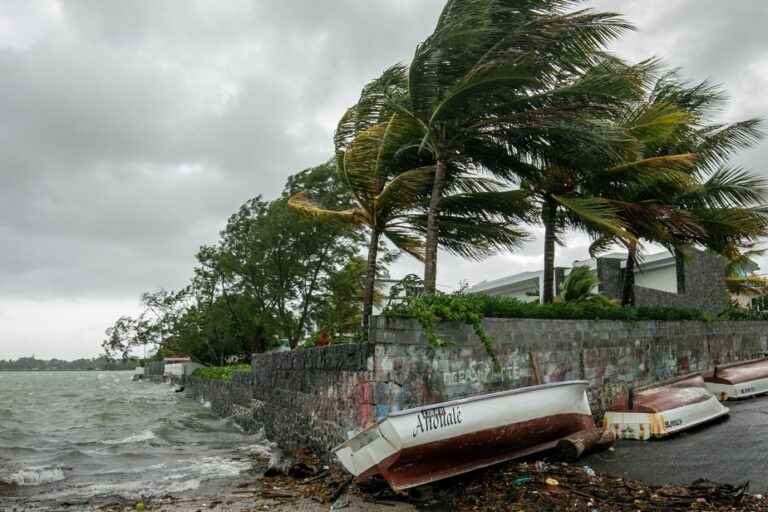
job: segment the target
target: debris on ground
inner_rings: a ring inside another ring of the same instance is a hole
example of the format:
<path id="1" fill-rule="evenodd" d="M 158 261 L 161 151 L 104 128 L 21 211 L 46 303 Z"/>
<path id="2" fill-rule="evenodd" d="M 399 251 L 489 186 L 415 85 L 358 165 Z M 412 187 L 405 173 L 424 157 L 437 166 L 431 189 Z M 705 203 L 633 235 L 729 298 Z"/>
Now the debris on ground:
<path id="1" fill-rule="evenodd" d="M 656 486 L 597 472 L 588 465 L 555 461 L 510 462 L 402 492 L 394 492 L 383 478 L 375 477 L 362 482 L 355 482 L 339 467 L 326 465 L 308 451 L 291 454 L 291 464 L 272 476 L 258 475 L 238 485 L 229 493 L 226 510 L 292 510 L 299 512 L 314 510 L 374 511 L 423 510 L 454 512 L 546 512 L 565 511 L 569 512 L 702 511 L 712 512 L 759 511 L 768 512 L 768 500 L 762 496 L 749 494 L 749 484 L 729 485 L 701 479 L 685 486 L 679 485 Z M 176 500 L 180 506 L 184 497 L 147 504 L 147 511 L 172 509 L 168 506 Z M 235 503 L 250 501 L 245 509 L 234 508 Z M 126 508 L 102 508 L 124 512 Z M 189 510 L 183 506 L 174 510 Z M 318 508 L 308 507 L 311 502 Z M 349 506 L 353 500 L 357 505 Z"/>

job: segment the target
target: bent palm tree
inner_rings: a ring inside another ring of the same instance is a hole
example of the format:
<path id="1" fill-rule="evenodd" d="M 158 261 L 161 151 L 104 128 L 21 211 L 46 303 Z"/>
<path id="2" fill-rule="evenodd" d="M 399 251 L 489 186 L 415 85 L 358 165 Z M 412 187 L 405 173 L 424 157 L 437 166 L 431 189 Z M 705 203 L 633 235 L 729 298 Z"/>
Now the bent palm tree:
<path id="1" fill-rule="evenodd" d="M 637 159 L 654 164 L 650 171 L 630 173 L 618 185 L 607 180 L 596 180 L 593 184 L 618 212 L 628 229 L 636 238 L 661 244 L 678 255 L 685 246 L 701 245 L 733 260 L 744 247 L 750 247 L 768 228 L 764 211 L 759 206 L 766 191 L 766 181 L 740 169 L 722 167 L 734 151 L 751 145 L 760 138 L 759 120 L 753 119 L 728 125 L 707 123 L 707 116 L 723 99 L 718 90 L 706 82 L 688 88 L 673 74 L 667 74 L 657 81 L 644 103 L 631 107 L 624 118 L 627 129 L 638 141 Z M 634 269 L 639 258 L 639 245 L 635 242 L 626 244 L 628 251 L 622 299 L 622 305 L 634 305 Z M 591 253 L 599 252 L 613 243 L 616 237 L 597 235 Z M 688 112 L 684 117 L 678 112 Z"/>
<path id="2" fill-rule="evenodd" d="M 587 81 L 566 80 L 583 75 L 600 61 L 599 48 L 630 26 L 615 15 L 584 10 L 569 12 L 576 2 L 564 0 L 449 0 L 443 10 L 434 33 L 417 48 L 407 75 L 408 97 L 396 96 L 393 106 L 419 124 L 423 134 L 417 148 L 436 162 L 426 217 L 425 236 L 425 288 L 430 293 L 435 291 L 439 232 L 445 226 L 439 221 L 447 183 L 452 172 L 491 174 L 508 179 L 516 167 L 536 158 L 553 134 L 568 135 L 573 143 L 582 143 L 594 148 L 604 146 L 603 131 L 585 116 L 605 111 L 611 97 L 624 94 L 626 81 L 606 72 Z"/>
<path id="3" fill-rule="evenodd" d="M 366 226 L 371 230 L 367 264 L 366 285 L 363 300 L 363 328 L 368 329 L 372 308 L 379 243 L 383 235 L 396 247 L 420 260 L 424 259 L 423 242 L 426 221 L 424 211 L 434 173 L 434 162 L 420 158 L 415 149 L 420 139 L 420 127 L 409 118 L 387 108 L 381 92 L 385 86 L 391 94 L 398 78 L 389 70 L 364 88 L 360 101 L 345 114 L 339 124 L 335 138 L 338 171 L 355 199 L 356 207 L 345 211 L 325 210 L 316 206 L 302 194 L 295 195 L 288 204 L 310 215 L 331 217 Z M 443 212 L 443 221 L 452 226 L 441 234 L 439 242 L 445 249 L 471 258 L 482 258 L 501 246 L 507 248 L 519 243 L 526 235 L 516 227 L 527 212 L 527 204 L 520 193 L 499 191 L 491 181 L 485 181 L 477 191 L 478 183 L 465 183 L 459 176 L 450 185 L 457 193 L 450 197 Z"/>

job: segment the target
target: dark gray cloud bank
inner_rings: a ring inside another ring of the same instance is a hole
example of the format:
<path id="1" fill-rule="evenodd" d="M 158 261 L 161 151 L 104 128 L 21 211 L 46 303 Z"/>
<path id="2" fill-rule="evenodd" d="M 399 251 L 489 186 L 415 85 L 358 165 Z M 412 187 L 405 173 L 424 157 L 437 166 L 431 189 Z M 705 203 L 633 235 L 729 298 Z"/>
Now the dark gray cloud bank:
<path id="1" fill-rule="evenodd" d="M 182 286 L 190 273 L 197 246 L 213 240 L 229 214 L 252 195 L 275 196 L 290 173 L 322 161 L 331 154 L 331 133 L 340 114 L 356 97 L 362 85 L 389 64 L 409 58 L 415 45 L 431 31 L 443 0 L 391 0 L 384 2 L 294 0 L 162 1 L 83 0 L 61 1 L 5 0 L 0 3 L 0 285 L 0 358 L 28 354 L 76 356 L 96 353 L 103 329 L 118 315 L 136 309 L 136 296 L 145 289 Z M 598 0 L 594 7 L 624 12 L 640 29 L 616 44 L 615 51 L 634 60 L 658 55 L 693 79 L 711 78 L 725 85 L 733 100 L 722 116 L 728 120 L 768 114 L 768 35 L 768 4 L 760 1 L 724 2 L 713 0 Z M 445 287 L 539 266 L 540 243 L 534 243 L 515 254 L 498 256 L 482 264 L 443 257 L 439 281 Z M 565 263 L 584 256 L 584 240 L 576 234 L 558 256 Z M 766 143 L 741 157 L 744 164 L 762 172 L 768 149 Z M 420 269 L 404 258 L 395 268 L 397 274 Z"/>

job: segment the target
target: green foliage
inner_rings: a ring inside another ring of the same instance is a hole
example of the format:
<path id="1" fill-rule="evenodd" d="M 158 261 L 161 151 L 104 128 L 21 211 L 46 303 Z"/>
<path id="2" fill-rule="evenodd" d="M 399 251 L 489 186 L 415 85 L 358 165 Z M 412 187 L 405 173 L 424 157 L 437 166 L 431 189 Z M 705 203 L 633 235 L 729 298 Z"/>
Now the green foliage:
<path id="1" fill-rule="evenodd" d="M 280 339 L 288 339 L 292 348 L 307 336 L 314 323 L 336 332 L 351 329 L 359 315 L 360 294 L 357 279 L 360 264 L 357 258 L 363 239 L 359 227 L 342 222 L 300 215 L 288 206 L 288 198 L 300 190 L 306 191 L 317 203 L 327 208 L 343 208 L 351 202 L 344 184 L 336 179 L 336 165 L 331 162 L 301 172 L 288 179 L 283 196 L 269 203 L 258 196 L 246 202 L 230 217 L 218 243 L 201 247 L 197 255 L 197 265 L 189 285 L 178 291 L 157 291 L 143 294 L 141 299 L 144 310 L 137 318 L 121 317 L 107 331 L 102 345 L 107 353 L 126 357 L 136 350 L 149 347 L 155 355 L 187 355 L 204 364 L 221 365 L 234 359 L 247 361 L 251 353 L 263 352 L 275 347 Z"/>
<path id="2" fill-rule="evenodd" d="M 237 373 L 248 373 L 251 369 L 250 365 L 246 364 L 241 364 L 237 365 L 234 365 L 218 367 L 213 367 L 199 368 L 193 372 L 192 377 L 197 378 L 211 380 L 222 380 L 229 381 Z"/>
<path id="3" fill-rule="evenodd" d="M 430 344 L 435 347 L 443 347 L 450 346 L 451 341 L 442 339 L 436 334 L 435 329 L 440 322 L 447 321 L 461 322 L 470 326 L 483 344 L 496 369 L 501 368 L 498 359 L 493 349 L 493 340 L 485 331 L 483 325 L 483 310 L 481 302 L 475 299 L 480 296 L 457 294 L 435 294 L 416 296 L 388 309 L 386 313 L 389 316 L 396 316 L 416 318 L 420 322 Z"/>
<path id="4" fill-rule="evenodd" d="M 591 291 L 599 285 L 599 279 L 596 272 L 585 266 L 578 266 L 571 269 L 568 276 L 562 284 L 559 298 L 561 302 L 584 302 L 593 299 L 597 296 Z"/>
<path id="5" fill-rule="evenodd" d="M 724 320 L 747 321 L 768 321 L 768 311 L 763 311 L 754 309 L 750 309 L 738 307 L 732 307 L 720 314 L 719 318 Z"/>
<path id="6" fill-rule="evenodd" d="M 418 296 L 390 308 L 384 313 L 388 316 L 414 318 L 419 321 L 433 346 L 445 346 L 446 341 L 439 338 L 434 332 L 440 321 L 459 321 L 471 325 L 495 362 L 496 360 L 492 347 L 492 339 L 483 331 L 482 322 L 484 318 L 580 319 L 634 321 L 649 320 L 682 320 L 711 321 L 711 316 L 704 312 L 692 309 L 656 307 L 644 307 L 628 308 L 597 302 L 581 302 L 545 304 L 527 303 L 514 298 L 458 293 L 449 295 L 443 294 Z"/>

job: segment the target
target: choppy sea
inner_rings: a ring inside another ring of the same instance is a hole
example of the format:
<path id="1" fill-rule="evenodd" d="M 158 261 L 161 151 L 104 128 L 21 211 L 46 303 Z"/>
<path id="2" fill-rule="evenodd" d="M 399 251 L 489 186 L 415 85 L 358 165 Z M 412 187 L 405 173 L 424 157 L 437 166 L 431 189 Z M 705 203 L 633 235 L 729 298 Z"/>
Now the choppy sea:
<path id="1" fill-rule="evenodd" d="M 206 406 L 185 398 L 170 386 L 133 382 L 131 372 L 0 372 L 0 511 L 13 506 L 38 510 L 62 503 L 92 503 L 117 498 L 129 500 L 180 493 L 210 492 L 252 472 L 255 458 L 268 454 L 267 444 L 261 437 L 243 433 L 232 421 L 214 417 Z"/>

